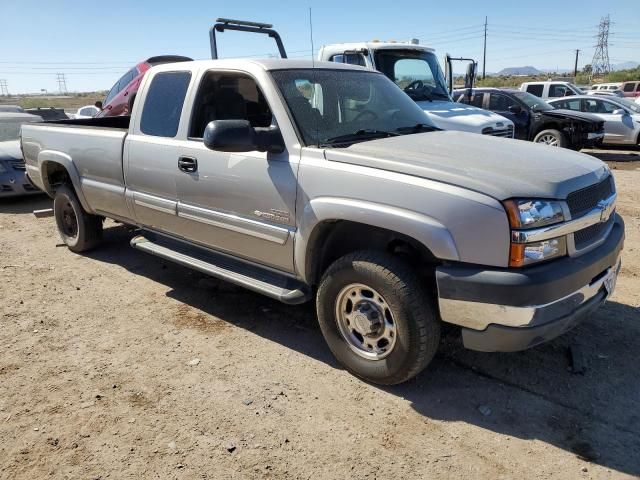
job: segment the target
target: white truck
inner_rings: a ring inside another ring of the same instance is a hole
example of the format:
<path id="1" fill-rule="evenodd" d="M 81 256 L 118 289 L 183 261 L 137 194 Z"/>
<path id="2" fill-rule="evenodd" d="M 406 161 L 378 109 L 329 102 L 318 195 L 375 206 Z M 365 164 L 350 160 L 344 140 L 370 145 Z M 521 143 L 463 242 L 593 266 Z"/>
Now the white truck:
<path id="1" fill-rule="evenodd" d="M 434 49 L 419 44 L 414 40 L 410 42 L 382 42 L 374 41 L 368 42 L 333 44 L 324 46 L 319 50 L 318 60 L 358 65 L 382 72 L 408 94 L 422 109 L 436 127 L 446 130 L 454 130 L 513 138 L 514 126 L 512 121 L 500 115 L 474 106 L 453 102 L 445 77 L 438 62 Z"/>

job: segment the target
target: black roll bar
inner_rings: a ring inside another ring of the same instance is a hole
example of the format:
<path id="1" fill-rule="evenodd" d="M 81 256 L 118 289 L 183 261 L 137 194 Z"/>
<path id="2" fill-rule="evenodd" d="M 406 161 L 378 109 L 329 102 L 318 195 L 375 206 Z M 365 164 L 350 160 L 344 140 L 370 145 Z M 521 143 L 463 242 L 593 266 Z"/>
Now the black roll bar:
<path id="1" fill-rule="evenodd" d="M 211 48 L 211 55 L 212 59 L 218 59 L 218 55 L 216 37 L 216 31 L 221 33 L 227 30 L 265 34 L 274 39 L 277 45 L 281 58 L 288 58 L 280 36 L 277 31 L 272 29 L 273 25 L 264 23 L 246 21 L 222 18 L 217 18 L 215 25 L 211 27 L 209 32 Z"/>

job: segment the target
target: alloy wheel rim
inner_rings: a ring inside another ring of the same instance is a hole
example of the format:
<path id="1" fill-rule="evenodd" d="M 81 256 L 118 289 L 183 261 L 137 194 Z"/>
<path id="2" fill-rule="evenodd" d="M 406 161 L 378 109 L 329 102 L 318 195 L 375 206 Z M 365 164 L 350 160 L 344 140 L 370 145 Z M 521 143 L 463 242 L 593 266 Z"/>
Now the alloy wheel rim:
<path id="1" fill-rule="evenodd" d="M 544 135 L 538 139 L 538 143 L 542 143 L 551 146 L 558 146 L 558 139 L 553 135 Z"/>
<path id="2" fill-rule="evenodd" d="M 379 360 L 384 358 L 392 352 L 397 338 L 397 328 L 394 315 L 388 303 L 375 289 L 363 284 L 356 283 L 345 286 L 339 293 L 336 300 L 336 319 L 340 332 L 352 351 L 358 355 L 369 360 Z"/>

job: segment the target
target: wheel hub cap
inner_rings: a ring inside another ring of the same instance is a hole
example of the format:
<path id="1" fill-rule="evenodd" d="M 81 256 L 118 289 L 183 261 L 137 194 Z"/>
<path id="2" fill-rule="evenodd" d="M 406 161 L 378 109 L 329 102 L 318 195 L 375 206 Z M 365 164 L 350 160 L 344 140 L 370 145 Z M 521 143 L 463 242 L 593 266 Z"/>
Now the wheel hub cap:
<path id="1" fill-rule="evenodd" d="M 390 307 L 385 300 L 377 291 L 363 284 L 351 284 L 341 290 L 336 300 L 336 319 L 340 332 L 351 349 L 360 356 L 373 360 L 381 359 L 390 354 L 395 344 L 397 335 L 395 321 Z"/>

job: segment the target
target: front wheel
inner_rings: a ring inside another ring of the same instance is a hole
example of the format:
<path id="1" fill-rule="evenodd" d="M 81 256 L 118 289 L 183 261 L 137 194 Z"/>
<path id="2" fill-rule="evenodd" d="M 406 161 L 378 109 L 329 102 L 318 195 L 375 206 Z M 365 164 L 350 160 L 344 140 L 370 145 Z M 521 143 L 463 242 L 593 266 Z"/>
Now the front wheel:
<path id="1" fill-rule="evenodd" d="M 53 205 L 54 215 L 59 233 L 63 241 L 71 251 L 78 253 L 83 252 L 95 247 L 100 241 L 102 237 L 102 218 L 88 213 L 84 210 L 73 189 L 65 185 L 56 188 Z"/>
<path id="2" fill-rule="evenodd" d="M 331 350 L 340 363 L 353 374 L 373 383 L 388 385 L 401 383 L 415 376 L 429 364 L 438 348 L 440 337 L 440 324 L 432 301 L 428 298 L 425 286 L 411 268 L 398 258 L 381 252 L 363 251 L 347 255 L 334 262 L 323 276 L 317 295 L 317 309 L 320 328 Z"/>
<path id="3" fill-rule="evenodd" d="M 560 131 L 553 129 L 548 129 L 540 132 L 536 135 L 534 139 L 534 143 L 539 143 L 549 145 L 547 146 L 561 147 L 565 148 L 568 147 L 568 143 L 564 135 Z"/>

